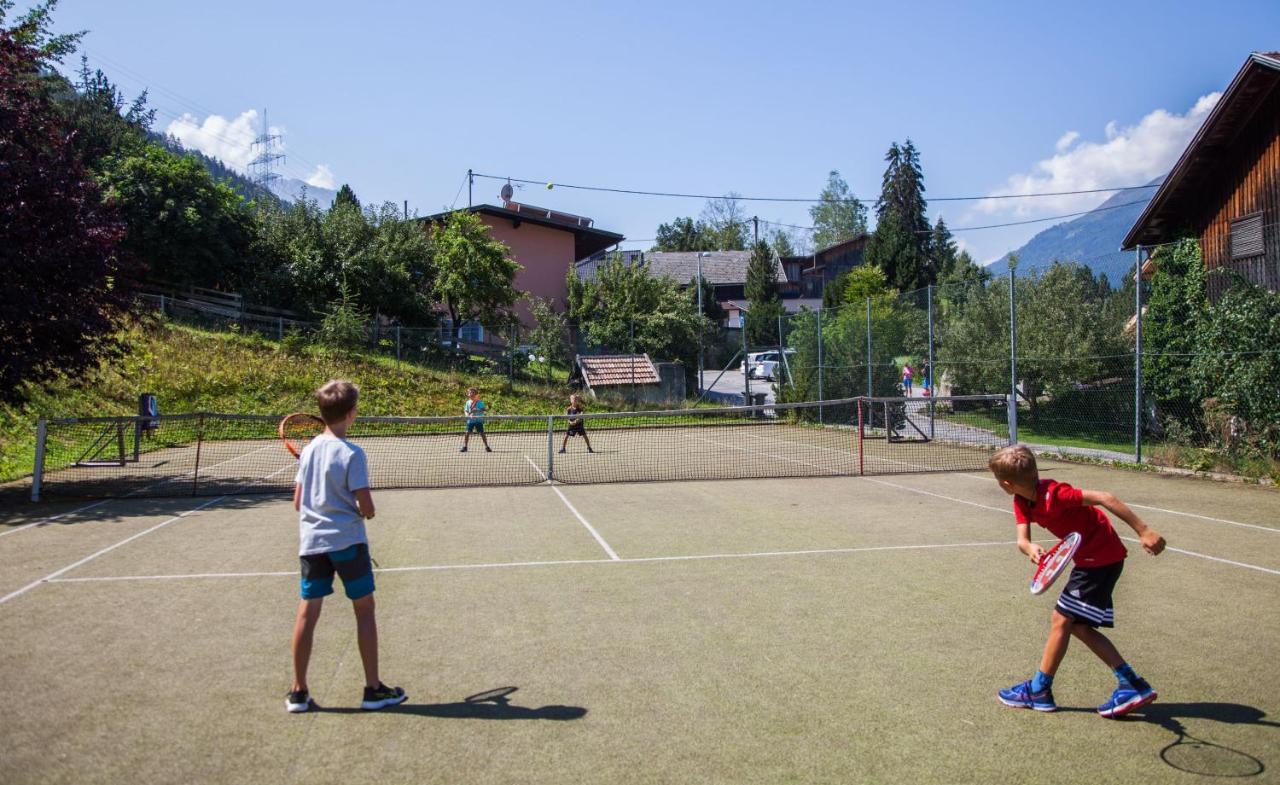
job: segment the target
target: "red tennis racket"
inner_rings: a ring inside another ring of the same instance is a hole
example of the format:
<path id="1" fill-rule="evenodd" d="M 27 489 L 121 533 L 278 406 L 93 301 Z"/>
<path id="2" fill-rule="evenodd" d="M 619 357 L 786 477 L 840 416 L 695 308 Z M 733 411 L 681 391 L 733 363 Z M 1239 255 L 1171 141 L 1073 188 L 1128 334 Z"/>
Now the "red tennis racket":
<path id="1" fill-rule="evenodd" d="M 283 418 L 279 425 L 278 431 L 287 451 L 296 458 L 300 457 L 302 451 L 312 438 L 322 433 L 326 427 L 324 421 L 316 415 L 301 413 L 294 413 Z"/>
<path id="2" fill-rule="evenodd" d="M 1071 532 L 1042 556 L 1030 584 L 1030 594 L 1035 595 L 1043 593 L 1051 586 L 1071 561 L 1082 540 L 1081 535 L 1077 532 Z"/>

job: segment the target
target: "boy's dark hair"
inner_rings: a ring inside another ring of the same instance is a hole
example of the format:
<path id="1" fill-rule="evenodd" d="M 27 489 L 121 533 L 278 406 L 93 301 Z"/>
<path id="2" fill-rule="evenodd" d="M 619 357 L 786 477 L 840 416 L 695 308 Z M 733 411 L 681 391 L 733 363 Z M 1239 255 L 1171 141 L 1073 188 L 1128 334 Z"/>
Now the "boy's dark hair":
<path id="1" fill-rule="evenodd" d="M 992 455 L 989 461 L 988 467 L 998 480 L 1029 483 L 1038 481 L 1039 477 L 1035 455 L 1027 446 L 1020 444 L 1002 448 Z"/>
<path id="2" fill-rule="evenodd" d="M 342 421 L 357 404 L 359 395 L 359 391 L 356 385 L 348 381 L 342 380 L 331 380 L 319 388 L 316 392 L 316 397 L 320 414 L 325 423 L 331 425 Z"/>

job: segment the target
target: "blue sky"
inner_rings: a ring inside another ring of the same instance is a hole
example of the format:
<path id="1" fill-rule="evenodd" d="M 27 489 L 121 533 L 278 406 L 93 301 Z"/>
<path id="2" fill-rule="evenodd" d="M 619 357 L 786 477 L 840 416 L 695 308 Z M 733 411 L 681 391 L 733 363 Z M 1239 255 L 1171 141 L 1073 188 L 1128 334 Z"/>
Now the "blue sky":
<path id="1" fill-rule="evenodd" d="M 161 130 L 171 127 L 190 143 L 234 163 L 248 159 L 244 147 L 264 106 L 284 136 L 285 174 L 320 183 L 350 183 L 364 201 L 406 200 L 421 214 L 453 205 L 468 169 L 506 176 L 646 190 L 816 197 L 830 169 L 839 169 L 858 196 L 877 196 L 887 145 L 911 137 L 920 150 L 930 197 L 1136 185 L 1167 169 L 1250 50 L 1280 50 L 1280 2 L 883 3 L 817 2 L 471 3 L 222 0 L 218 2 L 62 0 L 55 17 L 59 29 L 88 29 L 84 51 L 129 94 L 148 86 Z M 610 195 L 535 187 L 516 192 L 518 200 L 590 216 L 598 226 L 628 235 L 628 247 L 647 247 L 658 223 L 702 211 L 700 200 Z M 957 228 L 1087 210 L 1107 197 L 1101 196 L 930 205 Z M 956 234 L 979 260 L 993 259 L 1051 223 Z M 804 204 L 748 204 L 747 215 L 808 226 Z M 475 199 L 496 202 L 500 182 L 476 180 Z"/>

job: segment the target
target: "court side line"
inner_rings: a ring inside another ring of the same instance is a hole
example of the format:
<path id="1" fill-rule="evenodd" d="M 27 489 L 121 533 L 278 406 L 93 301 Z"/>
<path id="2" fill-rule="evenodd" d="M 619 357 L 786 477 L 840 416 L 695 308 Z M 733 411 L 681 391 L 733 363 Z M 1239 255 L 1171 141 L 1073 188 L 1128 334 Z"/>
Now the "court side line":
<path id="1" fill-rule="evenodd" d="M 213 505 L 226 499 L 229 495 L 224 495 L 207 502 L 115 543 L 26 585 L 0 598 L 1 605 L 29 591 L 42 583 L 50 581 L 111 551 L 150 533 L 180 520 L 193 513 Z"/>
<path id="2" fill-rule="evenodd" d="M 113 499 L 104 499 L 66 512 L 65 512 L 13 528 L 0 533 L 0 538 L 33 527 L 41 526 L 59 519 L 65 517 L 100 506 L 112 500 Z"/>
<path id="3" fill-rule="evenodd" d="M 1227 559 L 1171 546 L 1165 546 L 1168 551 L 1216 562 L 1276 575 L 1280 575 L 1279 570 Z M 863 477 L 862 479 L 899 488 L 911 492 L 935 497 L 964 504 L 983 508 L 1012 515 L 1012 509 L 1002 509 L 957 498 L 874 479 Z M 1138 543 L 1138 539 L 1117 534 L 1123 540 Z"/>
<path id="4" fill-rule="evenodd" d="M 1008 547 L 1016 544 L 1013 540 L 996 541 L 898 545 L 737 553 L 705 554 L 607 559 L 561 560 L 465 564 L 443 565 L 420 565 L 374 569 L 376 573 L 446 571 L 530 567 L 605 564 L 638 564 L 668 562 L 850 554 L 885 551 L 908 551 L 1002 546 Z M 176 574 L 170 575 L 94 576 L 52 579 L 48 582 L 65 583 L 87 583 L 133 581 L 176 580 L 206 578 L 277 577 L 297 576 L 296 571 L 265 571 L 257 572 Z"/>
<path id="5" fill-rule="evenodd" d="M 1264 531 L 1275 534 L 1280 534 L 1280 528 L 1230 520 L 1188 512 L 1156 507 L 1130 502 L 1126 502 L 1130 507 L 1199 519 L 1212 522 L 1220 523 Z M 928 466 L 878 456 L 874 456 L 874 460 L 925 470 L 930 470 Z M 854 453 L 818 445 L 798 443 L 799 446 L 832 452 L 846 456 L 857 455 Z M 965 472 L 953 472 L 954 475 L 981 482 L 990 482 L 992 477 L 975 475 Z M 744 434 L 752 438 L 762 439 L 766 438 L 753 434 Z"/>
<path id="6" fill-rule="evenodd" d="M 545 473 L 541 472 L 540 468 L 525 454 L 525 460 L 529 463 L 561 500 L 577 519 L 589 532 L 609 557 L 613 561 L 621 560 L 619 556 L 596 530 L 572 504 L 556 485 L 550 483 Z"/>

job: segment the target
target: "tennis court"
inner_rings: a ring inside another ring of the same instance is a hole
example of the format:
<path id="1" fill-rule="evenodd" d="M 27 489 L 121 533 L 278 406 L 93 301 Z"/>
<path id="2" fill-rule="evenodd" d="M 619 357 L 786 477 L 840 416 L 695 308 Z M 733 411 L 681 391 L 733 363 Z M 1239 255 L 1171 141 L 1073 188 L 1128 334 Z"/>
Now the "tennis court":
<path id="1" fill-rule="evenodd" d="M 1045 475 L 1118 493 L 1169 539 L 1170 551 L 1156 559 L 1131 550 L 1117 598 L 1116 644 L 1161 693 L 1160 701 L 1123 721 L 1102 720 L 1093 711 L 1115 684 L 1109 672 L 1077 642 L 1053 685 L 1062 711 L 1049 715 L 1003 708 L 994 691 L 1031 674 L 1043 644 L 1054 595 L 1029 596 L 1030 564 L 1014 549 L 1009 499 L 981 472 L 628 483 L 523 485 L 378 491 L 379 514 L 368 526 L 377 570 L 382 672 L 411 696 L 405 705 L 374 714 L 357 710 L 362 676 L 349 605 L 339 594 L 328 601 L 311 666 L 311 691 L 324 711 L 288 716 L 281 705 L 291 672 L 288 641 L 296 600 L 296 517 L 282 495 L 56 501 L 11 513 L 0 530 L 0 637 L 7 645 L 0 680 L 8 712 L 0 731 L 0 782 L 31 782 L 479 782 L 1195 782 L 1226 775 L 1279 783 L 1280 749 L 1280 498 L 1275 490 L 1045 461 Z M 805 439 L 787 450 L 768 444 L 771 463 L 845 461 L 848 444 Z M 450 456 L 476 472 L 518 465 L 495 437 L 494 452 Z M 571 439 L 569 458 L 623 461 L 629 451 L 601 437 L 596 457 Z M 727 455 L 757 432 L 742 427 L 731 437 L 698 431 Z M 467 696 L 502 687 L 519 687 L 504 699 L 468 703 Z"/>

